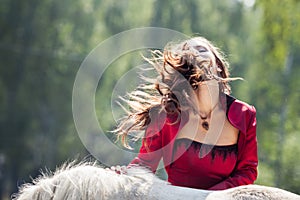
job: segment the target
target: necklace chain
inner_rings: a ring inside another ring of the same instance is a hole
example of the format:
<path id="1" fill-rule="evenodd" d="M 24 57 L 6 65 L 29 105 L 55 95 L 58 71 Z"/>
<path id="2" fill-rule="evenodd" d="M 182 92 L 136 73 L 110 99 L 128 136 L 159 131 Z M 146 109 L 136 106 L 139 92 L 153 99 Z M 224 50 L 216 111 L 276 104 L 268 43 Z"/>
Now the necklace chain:
<path id="1" fill-rule="evenodd" d="M 219 103 L 216 103 L 214 106 L 206 116 L 204 117 L 200 115 L 200 117 L 203 122 L 201 124 L 203 128 L 207 131 L 209 130 L 209 123 L 206 121 L 209 116 L 210 118 L 210 116 L 212 112 L 217 106 Z"/>
<path id="2" fill-rule="evenodd" d="M 219 103 L 216 103 L 206 116 L 203 117 L 203 115 L 202 117 L 200 113 L 200 118 L 203 120 L 207 119 L 211 114 L 214 109 L 216 108 Z"/>

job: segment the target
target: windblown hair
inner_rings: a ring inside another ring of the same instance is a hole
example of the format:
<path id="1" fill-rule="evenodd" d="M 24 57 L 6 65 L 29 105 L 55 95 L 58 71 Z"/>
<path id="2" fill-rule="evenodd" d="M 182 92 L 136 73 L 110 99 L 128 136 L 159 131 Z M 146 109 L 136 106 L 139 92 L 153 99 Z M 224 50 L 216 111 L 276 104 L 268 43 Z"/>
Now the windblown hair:
<path id="1" fill-rule="evenodd" d="M 291 200 L 300 200 L 300 196 L 296 194 L 277 188 L 255 185 L 251 185 L 241 186 L 221 191 L 211 191 L 194 189 L 190 188 L 173 186 L 166 182 L 158 178 L 151 172 L 145 168 L 138 166 L 133 166 L 127 169 L 126 173 L 118 174 L 114 171 L 109 169 L 105 169 L 94 163 L 87 163 L 83 162 L 78 164 L 66 164 L 54 173 L 43 174 L 31 183 L 24 184 L 20 189 L 18 193 L 12 196 L 12 200 L 112 200 L 148 200 L 188 199 L 211 200 L 241 200 L 245 199 L 262 200 L 276 200 L 280 199 Z"/>
<path id="2" fill-rule="evenodd" d="M 219 81 L 220 91 L 226 94 L 231 94 L 231 89 L 228 82 L 239 78 L 229 78 L 229 65 L 221 51 L 209 41 L 202 37 L 197 37 L 177 43 L 171 43 L 167 44 L 163 51 L 156 50 L 152 51 L 152 59 L 144 58 L 150 64 L 151 68 L 159 76 L 152 78 L 141 76 L 145 83 L 140 85 L 137 89 L 127 94 L 127 98 L 120 97 L 123 102 L 130 107 L 127 109 L 120 103 L 121 107 L 126 111 L 127 115 L 120 122 L 117 127 L 113 132 L 117 133 L 118 138 L 122 138 L 122 144 L 129 149 L 127 138 L 128 134 L 132 132 L 136 133 L 146 129 L 150 122 L 162 112 L 169 114 L 175 114 L 180 115 L 181 111 L 191 109 L 197 112 L 196 107 L 191 99 L 193 90 L 197 89 L 201 82 L 213 79 Z M 215 62 L 206 57 L 201 56 L 198 51 L 189 44 L 189 40 L 198 40 L 206 44 L 215 57 Z M 213 62 L 219 69 L 217 76 L 212 72 Z M 137 139 L 141 138 L 142 134 L 137 134 L 133 136 Z"/>

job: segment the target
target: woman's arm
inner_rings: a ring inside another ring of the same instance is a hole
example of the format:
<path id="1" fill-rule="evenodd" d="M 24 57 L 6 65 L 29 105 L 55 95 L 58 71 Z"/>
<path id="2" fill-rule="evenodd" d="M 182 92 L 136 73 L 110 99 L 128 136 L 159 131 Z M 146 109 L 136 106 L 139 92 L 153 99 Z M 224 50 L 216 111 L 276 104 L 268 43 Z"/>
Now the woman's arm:
<path id="1" fill-rule="evenodd" d="M 155 172 L 159 163 L 159 162 L 162 157 L 162 146 L 161 131 L 157 122 L 151 122 L 147 128 L 145 132 L 145 139 L 144 137 L 142 141 L 142 145 L 140 148 L 138 156 L 132 160 L 130 164 L 127 166 L 129 167 L 133 165 L 139 165 L 150 168 L 152 172 Z"/>

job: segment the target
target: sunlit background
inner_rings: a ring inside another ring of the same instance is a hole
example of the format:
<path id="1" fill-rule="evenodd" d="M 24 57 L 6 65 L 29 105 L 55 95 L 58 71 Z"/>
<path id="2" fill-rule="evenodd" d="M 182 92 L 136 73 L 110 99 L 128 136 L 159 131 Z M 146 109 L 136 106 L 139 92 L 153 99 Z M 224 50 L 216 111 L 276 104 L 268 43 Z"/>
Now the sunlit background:
<path id="1" fill-rule="evenodd" d="M 11 194 L 17 191 L 17 187 L 37 176 L 40 169 L 47 168 L 51 170 L 69 160 L 88 158 L 90 154 L 79 139 L 72 116 L 72 92 L 76 73 L 87 54 L 104 40 L 120 32 L 139 27 L 162 27 L 178 31 L 190 36 L 201 35 L 212 41 L 224 51 L 231 65 L 231 75 L 242 77 L 246 80 L 232 83 L 233 93 L 232 95 L 255 106 L 257 110 L 259 151 L 259 175 L 257 184 L 279 187 L 300 194 L 300 188 L 300 73 L 300 0 L 294 0 L 177 0 L 52 0 L 1 0 L 0 7 L 0 153 L 0 199 L 9 199 Z M 99 121 L 104 130 L 112 130 L 116 124 L 111 112 L 111 101 L 112 91 L 121 76 L 136 66 L 141 59 L 137 52 L 135 56 L 125 55 L 114 61 L 100 81 L 96 96 L 96 109 Z M 116 162 L 122 162 L 120 156 L 108 154 Z"/>

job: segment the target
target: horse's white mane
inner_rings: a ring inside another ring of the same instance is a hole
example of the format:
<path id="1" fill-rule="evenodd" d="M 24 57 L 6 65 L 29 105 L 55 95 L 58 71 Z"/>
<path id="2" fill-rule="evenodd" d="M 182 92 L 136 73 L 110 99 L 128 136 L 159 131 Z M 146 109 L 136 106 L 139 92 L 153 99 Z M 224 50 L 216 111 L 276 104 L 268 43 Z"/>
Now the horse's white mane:
<path id="1" fill-rule="evenodd" d="M 241 186 L 223 191 L 210 191 L 172 186 L 166 182 L 159 179 L 151 172 L 148 169 L 136 166 L 128 169 L 126 174 L 118 174 L 114 171 L 105 169 L 93 162 L 82 162 L 78 164 L 73 163 L 65 164 L 53 173 L 50 172 L 44 173 L 30 184 L 24 184 L 20 189 L 19 193 L 13 195 L 13 200 L 60 200 L 64 199 L 71 200 L 88 200 L 109 199 L 116 200 L 120 199 L 124 200 L 129 199 L 160 199 L 164 200 L 169 199 L 184 199 L 215 200 L 220 199 L 225 200 L 229 199 L 236 200 L 261 200 L 265 199 L 272 200 L 293 200 L 300 199 L 300 196 L 290 192 L 276 188 L 256 185 Z"/>
<path id="2" fill-rule="evenodd" d="M 149 191 L 155 179 L 156 184 L 166 184 L 166 183 L 156 178 L 152 173 L 145 169 L 140 167 L 135 167 L 128 170 L 128 175 L 124 175 L 116 174 L 116 172 L 111 170 L 105 169 L 94 163 L 88 162 L 84 162 L 77 164 L 71 163 L 65 164 L 53 173 L 50 172 L 44 173 L 39 177 L 33 181 L 33 184 L 26 184 L 21 187 L 19 194 L 15 195 L 14 199 L 22 200 L 29 199 L 43 200 L 50 199 L 56 200 L 61 199 L 105 199 L 133 199 L 141 197 L 144 197 L 146 191 Z"/>

